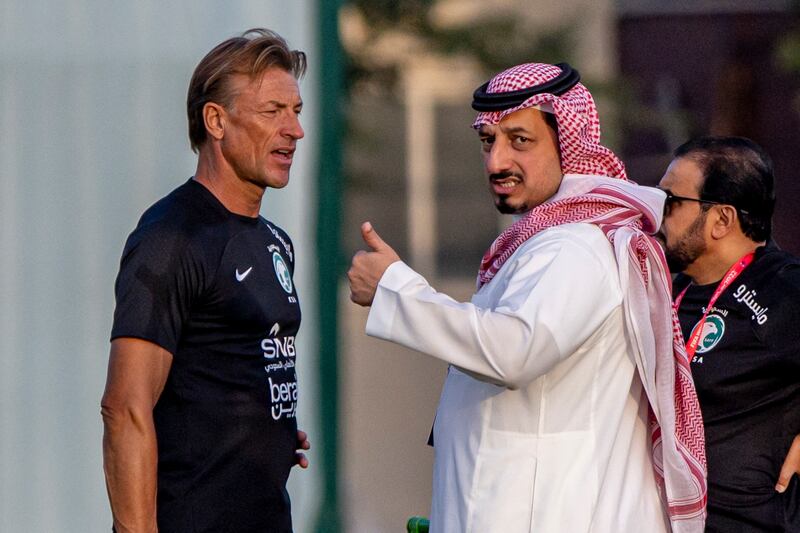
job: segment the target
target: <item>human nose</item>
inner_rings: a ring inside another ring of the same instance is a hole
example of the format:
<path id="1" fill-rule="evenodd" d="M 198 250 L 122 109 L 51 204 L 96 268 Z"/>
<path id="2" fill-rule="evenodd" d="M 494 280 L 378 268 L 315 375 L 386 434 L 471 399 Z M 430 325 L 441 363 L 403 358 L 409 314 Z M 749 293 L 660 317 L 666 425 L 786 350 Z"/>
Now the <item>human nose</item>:
<path id="1" fill-rule="evenodd" d="M 299 115 L 295 113 L 290 116 L 287 121 L 284 128 L 284 135 L 288 137 L 296 140 L 300 139 L 304 137 L 304 131 L 300 123 Z"/>
<path id="2" fill-rule="evenodd" d="M 488 151 L 484 153 L 484 160 L 485 168 L 488 174 L 498 174 L 510 170 L 512 165 L 508 150 L 508 148 L 501 142 L 496 140 L 490 147 Z"/>

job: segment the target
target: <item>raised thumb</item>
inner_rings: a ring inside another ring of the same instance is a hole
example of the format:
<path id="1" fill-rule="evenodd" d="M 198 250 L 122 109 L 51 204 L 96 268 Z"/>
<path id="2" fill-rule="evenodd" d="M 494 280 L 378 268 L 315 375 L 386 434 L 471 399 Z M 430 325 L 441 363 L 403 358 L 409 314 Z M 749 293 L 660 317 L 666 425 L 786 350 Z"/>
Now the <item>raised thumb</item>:
<path id="1" fill-rule="evenodd" d="M 386 244 L 377 233 L 372 226 L 370 222 L 364 222 L 361 226 L 362 237 L 365 243 L 374 251 L 378 251 L 386 247 Z"/>

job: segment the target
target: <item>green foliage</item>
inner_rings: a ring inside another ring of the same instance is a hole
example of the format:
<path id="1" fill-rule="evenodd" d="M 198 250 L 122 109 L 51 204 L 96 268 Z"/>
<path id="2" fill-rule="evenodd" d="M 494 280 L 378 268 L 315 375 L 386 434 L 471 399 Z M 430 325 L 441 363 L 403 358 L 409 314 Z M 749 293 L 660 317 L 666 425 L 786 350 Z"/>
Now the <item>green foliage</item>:
<path id="1" fill-rule="evenodd" d="M 546 62 L 554 63 L 566 60 L 574 44 L 574 33 L 567 27 L 553 29 L 545 33 L 533 34 L 519 18 L 498 18 L 482 20 L 476 25 L 464 28 L 431 30 L 429 34 L 429 41 L 433 49 L 444 54 L 462 53 L 472 55 L 489 72 L 495 72 L 523 62 Z"/>
<path id="2" fill-rule="evenodd" d="M 795 31 L 785 35 L 778 41 L 775 52 L 778 63 L 781 67 L 787 71 L 796 73 L 800 71 L 800 31 Z"/>
<path id="3" fill-rule="evenodd" d="M 569 60 L 570 52 L 574 47 L 577 38 L 571 25 L 536 31 L 527 26 L 525 18 L 502 13 L 492 17 L 482 17 L 469 26 L 452 28 L 442 28 L 432 23 L 430 14 L 436 0 L 350 0 L 349 5 L 357 8 L 364 20 L 369 32 L 366 47 L 377 41 L 383 33 L 389 30 L 404 32 L 415 37 L 431 52 L 443 55 L 466 55 L 476 60 L 487 74 L 495 73 L 512 65 L 530 61 L 555 63 Z M 389 92 L 397 84 L 397 69 L 392 66 L 378 68 L 367 64 L 359 54 L 350 54 L 346 74 L 349 89 L 364 82 Z"/>
<path id="4" fill-rule="evenodd" d="M 420 27 L 436 0 L 350 0 L 349 4 L 358 8 L 367 23 L 374 31 L 379 33 L 390 28 L 415 28 Z"/>
<path id="5" fill-rule="evenodd" d="M 795 29 L 779 37 L 776 44 L 774 55 L 777 64 L 787 72 L 796 73 L 800 72 L 800 31 L 794 23 Z M 793 0 L 790 4 L 789 12 L 795 17 L 800 13 L 800 0 Z"/>

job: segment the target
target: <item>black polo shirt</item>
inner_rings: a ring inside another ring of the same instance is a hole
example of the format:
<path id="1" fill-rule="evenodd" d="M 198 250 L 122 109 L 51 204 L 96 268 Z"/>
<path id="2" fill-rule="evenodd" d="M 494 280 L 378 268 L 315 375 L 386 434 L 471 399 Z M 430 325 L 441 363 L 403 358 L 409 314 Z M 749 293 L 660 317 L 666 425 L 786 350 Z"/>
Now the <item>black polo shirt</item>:
<path id="1" fill-rule="evenodd" d="M 691 366 L 704 421 L 708 462 L 709 494 L 707 530 L 726 533 L 800 531 L 800 490 L 795 476 L 785 494 L 778 494 L 774 489 L 782 463 L 795 435 L 800 434 L 800 261 L 773 246 L 759 248 L 754 260 L 719 298 L 710 312 Z M 683 335 L 687 339 L 700 319 L 718 284 L 703 286 L 690 285 L 681 303 L 679 314 Z M 688 283 L 688 278 L 679 276 L 674 285 L 676 296 Z"/>
<path id="2" fill-rule="evenodd" d="M 291 531 L 290 501 L 285 486 L 295 455 L 297 394 L 295 337 L 302 317 L 292 277 L 295 261 L 294 249 L 286 233 L 262 217 L 252 218 L 232 214 L 202 185 L 191 179 L 147 210 L 126 243 L 116 284 L 116 307 L 111 338 L 136 337 L 155 343 L 173 354 L 173 363 L 163 392 L 154 410 L 158 449 L 158 522 L 160 533 Z"/>

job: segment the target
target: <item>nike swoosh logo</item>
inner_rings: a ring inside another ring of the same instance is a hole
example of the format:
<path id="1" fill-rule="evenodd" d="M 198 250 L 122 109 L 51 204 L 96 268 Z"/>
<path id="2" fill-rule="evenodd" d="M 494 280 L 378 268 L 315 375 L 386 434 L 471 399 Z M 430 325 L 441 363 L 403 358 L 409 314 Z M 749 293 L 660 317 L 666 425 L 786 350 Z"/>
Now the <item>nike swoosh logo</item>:
<path id="1" fill-rule="evenodd" d="M 249 274 L 251 271 L 253 267 L 252 266 L 245 271 L 239 274 L 238 267 L 235 272 L 236 279 L 238 282 L 242 282 Z"/>

